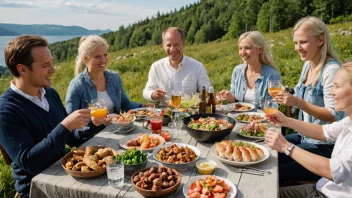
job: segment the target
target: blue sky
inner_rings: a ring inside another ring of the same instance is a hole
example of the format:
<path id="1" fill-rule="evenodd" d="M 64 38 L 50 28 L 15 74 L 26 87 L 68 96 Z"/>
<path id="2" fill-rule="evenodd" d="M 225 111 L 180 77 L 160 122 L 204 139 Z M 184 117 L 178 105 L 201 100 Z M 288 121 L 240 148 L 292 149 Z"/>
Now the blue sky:
<path id="1" fill-rule="evenodd" d="M 199 2 L 199 0 L 0 0 L 0 23 L 33 24 L 47 24 L 70 25 L 76 25 L 84 27 L 88 29 L 106 29 L 117 30 L 120 25 L 128 25 L 151 16 L 156 15 L 157 11 L 164 12 L 168 12 L 194 2 Z"/>

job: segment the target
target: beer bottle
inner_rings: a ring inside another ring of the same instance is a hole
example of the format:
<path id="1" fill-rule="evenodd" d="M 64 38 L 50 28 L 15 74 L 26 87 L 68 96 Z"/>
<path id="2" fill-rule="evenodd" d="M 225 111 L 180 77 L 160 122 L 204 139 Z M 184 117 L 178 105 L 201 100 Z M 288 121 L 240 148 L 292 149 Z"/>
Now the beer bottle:
<path id="1" fill-rule="evenodd" d="M 209 87 L 208 93 L 209 91 L 209 94 L 206 105 L 206 113 L 209 114 L 215 114 L 215 101 L 214 92 L 214 88 L 211 84 Z"/>
<path id="2" fill-rule="evenodd" d="M 206 93 L 205 88 L 203 85 L 201 96 L 201 101 L 199 102 L 198 111 L 199 109 L 198 113 L 201 114 L 205 114 L 206 112 Z"/>

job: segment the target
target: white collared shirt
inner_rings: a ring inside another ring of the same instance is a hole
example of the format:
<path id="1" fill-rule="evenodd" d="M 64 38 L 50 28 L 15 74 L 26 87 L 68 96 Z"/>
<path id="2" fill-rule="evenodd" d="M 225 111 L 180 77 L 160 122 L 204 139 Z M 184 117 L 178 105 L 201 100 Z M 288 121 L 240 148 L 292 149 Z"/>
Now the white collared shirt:
<path id="1" fill-rule="evenodd" d="M 179 84 L 175 85 L 184 93 L 190 96 L 194 93 L 201 91 L 204 85 L 207 91 L 210 83 L 206 70 L 203 64 L 187 56 L 183 55 L 183 58 L 177 70 L 172 66 L 169 60 L 169 57 L 166 57 L 157 61 L 153 63 L 149 71 L 148 80 L 144 89 L 143 94 L 144 98 L 148 100 L 152 100 L 151 96 L 153 92 L 156 88 L 161 88 L 167 91 L 166 97 L 163 100 L 163 102 L 169 99 L 171 95 L 172 87 L 173 87 L 172 82 L 176 81 Z"/>
<path id="2" fill-rule="evenodd" d="M 328 197 L 335 197 L 344 198 L 351 197 L 352 193 L 352 129 L 352 121 L 349 116 L 338 122 L 335 122 L 331 124 L 323 125 L 323 130 L 327 141 L 336 141 L 332 154 L 331 159 L 329 160 L 332 176 L 334 181 L 331 181 L 325 178 L 321 178 L 317 183 L 316 188 L 321 192 Z"/>
<path id="3" fill-rule="evenodd" d="M 39 90 L 41 94 L 41 100 L 36 96 L 32 96 L 27 94 L 23 92 L 15 86 L 11 80 L 11 84 L 10 86 L 13 91 L 19 94 L 29 100 L 43 109 L 48 112 L 49 110 L 49 104 L 45 96 L 46 91 L 45 90 L 44 88 L 39 89 Z"/>

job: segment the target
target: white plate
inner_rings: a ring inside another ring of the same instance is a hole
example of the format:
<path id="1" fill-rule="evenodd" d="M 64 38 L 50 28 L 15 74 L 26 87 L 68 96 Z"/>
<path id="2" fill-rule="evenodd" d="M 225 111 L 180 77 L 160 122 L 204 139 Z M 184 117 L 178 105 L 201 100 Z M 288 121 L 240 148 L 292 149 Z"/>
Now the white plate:
<path id="1" fill-rule="evenodd" d="M 132 131 L 133 131 L 133 127 L 123 127 L 122 130 L 120 126 L 119 128 L 118 128 L 110 133 L 124 134 L 128 133 Z"/>
<path id="2" fill-rule="evenodd" d="M 135 134 L 127 136 L 119 140 L 119 143 L 122 148 L 129 149 L 134 148 L 134 146 L 129 147 L 129 146 L 126 145 L 126 144 L 129 140 L 138 136 L 140 136 L 144 134 L 146 134 L 151 137 L 155 137 L 159 139 L 160 143 L 158 146 L 163 144 L 165 143 L 165 139 L 159 135 L 155 134 L 143 133 L 138 133 L 140 134 Z M 138 146 L 136 147 L 135 148 L 142 151 L 153 151 L 156 147 L 148 149 L 142 149 Z"/>
<path id="3" fill-rule="evenodd" d="M 222 162 L 228 164 L 235 166 L 248 166 L 260 163 L 268 159 L 270 155 L 270 154 L 269 150 L 265 147 L 261 145 L 254 143 L 250 142 L 246 142 L 255 145 L 257 147 L 258 147 L 263 150 L 264 154 L 263 158 L 260 160 L 252 162 L 238 162 L 222 158 L 217 155 L 215 147 L 215 143 L 210 149 L 212 154 L 218 159 Z M 247 141 L 243 141 L 241 142 L 245 142 Z M 235 141 L 237 141 L 236 139 Z"/>
<path id="4" fill-rule="evenodd" d="M 240 131 L 238 131 L 237 134 L 243 137 L 251 139 L 258 139 L 256 140 L 261 139 L 265 139 L 265 137 L 252 136 L 248 136 L 240 133 L 242 132 Z"/>
<path id="5" fill-rule="evenodd" d="M 158 110 L 157 109 L 149 107 L 140 107 L 142 108 L 138 108 L 129 110 L 130 111 L 137 112 L 135 111 L 143 110 L 147 110 L 153 112 L 154 110 Z M 139 115 L 133 114 L 136 118 L 136 120 L 141 120 L 149 117 L 150 116 L 144 115 Z"/>
<path id="6" fill-rule="evenodd" d="M 195 165 L 201 154 L 199 149 L 191 145 L 186 144 L 182 143 L 171 143 L 171 142 L 164 145 L 160 145 L 154 149 L 153 154 L 154 159 L 159 162 L 163 164 L 165 166 L 176 169 L 184 169 L 191 168 L 195 167 Z M 193 150 L 197 156 L 197 157 L 194 161 L 182 164 L 177 164 L 165 162 L 158 160 L 156 157 L 157 152 L 162 148 L 168 147 L 172 145 L 173 144 L 175 144 L 180 147 L 187 147 Z"/>
<path id="7" fill-rule="evenodd" d="M 216 176 L 218 179 L 222 180 L 227 184 L 229 185 L 230 189 L 229 193 L 228 194 L 227 198 L 235 198 L 237 193 L 237 188 L 231 181 L 227 179 L 222 177 Z M 188 197 L 188 191 L 192 183 L 200 179 L 204 179 L 210 175 L 202 175 L 204 176 L 200 176 L 194 177 L 190 179 L 184 184 L 183 189 L 183 194 L 186 196 L 184 197 Z"/>
<path id="8" fill-rule="evenodd" d="M 236 118 L 241 114 L 255 115 L 260 116 L 264 119 L 260 121 L 256 121 L 259 122 L 267 121 L 266 120 L 266 118 L 264 113 L 252 112 L 248 112 L 244 113 L 237 113 L 232 116 L 229 117 L 232 117 L 238 121 L 244 123 L 250 123 L 252 122 L 239 120 Z"/>
<path id="9" fill-rule="evenodd" d="M 232 111 L 239 112 L 243 112 L 252 111 L 255 107 L 255 105 L 251 103 L 245 102 L 237 102 L 229 104 L 226 105 L 229 110 Z M 250 108 L 251 109 L 243 110 L 235 110 L 235 104 L 239 104 L 249 106 Z"/>

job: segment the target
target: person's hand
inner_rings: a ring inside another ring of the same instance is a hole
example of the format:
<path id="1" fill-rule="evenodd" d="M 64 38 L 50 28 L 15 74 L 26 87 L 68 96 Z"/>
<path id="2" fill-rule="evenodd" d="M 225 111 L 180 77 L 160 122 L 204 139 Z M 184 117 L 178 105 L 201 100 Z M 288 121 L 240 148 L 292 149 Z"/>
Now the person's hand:
<path id="1" fill-rule="evenodd" d="M 111 124 L 110 120 L 111 122 L 111 118 L 106 116 L 107 117 L 98 118 L 94 118 L 96 117 L 91 116 L 92 123 L 96 126 L 101 126 L 99 125 L 104 124 L 106 126 L 107 126 Z"/>
<path id="2" fill-rule="evenodd" d="M 217 95 L 217 97 L 218 97 L 222 99 L 225 99 L 226 100 L 230 103 L 234 102 L 236 100 L 235 98 L 230 91 L 226 90 L 224 90 L 220 91 Z"/>
<path id="3" fill-rule="evenodd" d="M 272 149 L 276 150 L 279 152 L 284 153 L 286 149 L 289 145 L 290 144 L 281 133 L 276 132 L 269 130 L 267 130 L 265 134 L 265 141 L 268 146 Z"/>
<path id="4" fill-rule="evenodd" d="M 87 125 L 88 122 L 90 117 L 90 109 L 81 109 L 75 111 L 66 117 L 61 123 L 62 125 L 70 131 L 80 128 Z"/>
<path id="5" fill-rule="evenodd" d="M 274 98 L 274 99 L 278 101 L 279 104 L 282 104 L 288 106 L 297 106 L 298 98 L 289 93 L 279 92 L 281 93 L 276 94 Z"/>
<path id="6" fill-rule="evenodd" d="M 166 91 L 165 90 L 160 88 L 156 88 L 153 92 L 151 96 L 152 100 L 160 100 L 164 98 L 166 94 Z"/>
<path id="7" fill-rule="evenodd" d="M 273 114 L 266 114 L 267 119 L 271 122 L 275 124 L 277 124 L 283 126 L 287 126 L 288 124 L 288 119 L 283 113 L 278 110 Z"/>
<path id="8" fill-rule="evenodd" d="M 142 107 L 149 107 L 154 108 L 155 106 L 155 104 L 153 103 L 142 103 Z"/>

